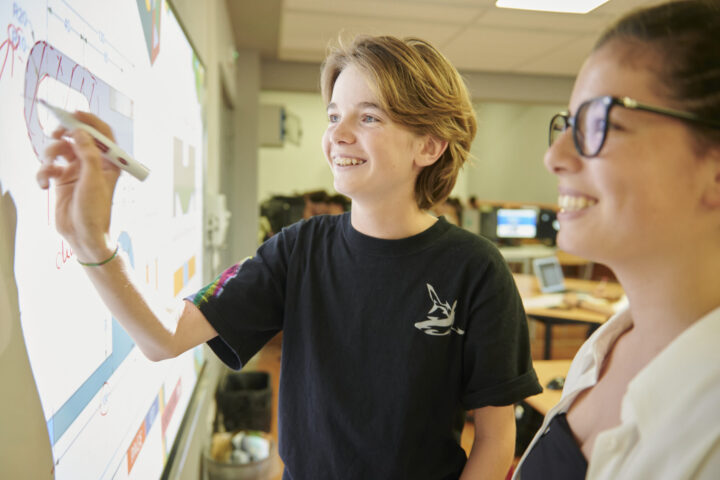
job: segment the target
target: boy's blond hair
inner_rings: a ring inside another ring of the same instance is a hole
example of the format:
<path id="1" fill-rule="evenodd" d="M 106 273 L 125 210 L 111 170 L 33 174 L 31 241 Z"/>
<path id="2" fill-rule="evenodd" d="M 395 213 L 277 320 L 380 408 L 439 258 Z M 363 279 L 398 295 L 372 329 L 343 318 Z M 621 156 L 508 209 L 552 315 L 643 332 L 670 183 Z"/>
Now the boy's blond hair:
<path id="1" fill-rule="evenodd" d="M 459 170 L 468 158 L 471 144 L 477 129 L 475 115 L 467 88 L 457 71 L 439 51 L 425 41 L 416 38 L 400 39 L 389 36 L 358 36 L 347 46 L 341 41 L 331 51 L 323 63 L 321 77 L 321 92 L 326 105 L 330 102 L 335 82 L 340 74 L 346 67 L 353 65 L 365 73 L 383 108 L 393 121 L 420 135 L 429 135 L 448 142 L 447 149 L 434 164 L 423 168 L 417 178 L 415 188 L 415 199 L 420 209 L 428 209 L 447 198 L 454 187 Z"/>

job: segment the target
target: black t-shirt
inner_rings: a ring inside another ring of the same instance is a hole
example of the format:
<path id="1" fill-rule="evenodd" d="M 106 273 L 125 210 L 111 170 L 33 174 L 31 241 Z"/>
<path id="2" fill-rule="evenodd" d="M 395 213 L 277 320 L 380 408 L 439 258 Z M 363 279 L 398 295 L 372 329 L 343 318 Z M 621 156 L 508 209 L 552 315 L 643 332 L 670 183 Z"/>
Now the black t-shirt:
<path id="1" fill-rule="evenodd" d="M 497 249 L 488 241 L 439 219 L 432 227 L 417 235 L 401 240 L 384 240 L 363 235 L 351 226 L 349 214 L 337 216 L 320 216 L 292 225 L 262 244 L 255 256 L 231 268 L 194 296 L 193 300 L 220 335 L 207 344 L 232 368 L 239 368 L 279 331 L 283 330 L 279 409 L 280 451 L 287 479 L 431 479 L 458 478 L 467 457 L 452 433 L 457 408 L 470 409 L 511 404 L 541 391 L 532 367 L 525 314 L 513 278 Z"/>

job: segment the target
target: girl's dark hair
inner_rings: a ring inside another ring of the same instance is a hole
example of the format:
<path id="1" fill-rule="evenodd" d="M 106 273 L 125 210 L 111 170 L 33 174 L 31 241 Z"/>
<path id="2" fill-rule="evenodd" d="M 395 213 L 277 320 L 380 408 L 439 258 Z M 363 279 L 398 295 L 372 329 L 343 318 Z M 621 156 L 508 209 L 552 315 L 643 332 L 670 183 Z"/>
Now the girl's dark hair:
<path id="1" fill-rule="evenodd" d="M 595 46 L 595 51 L 609 43 L 618 41 L 632 48 L 624 58 L 641 62 L 645 58 L 657 59 L 649 64 L 654 71 L 665 96 L 679 108 L 696 114 L 704 118 L 720 120 L 720 0 L 684 0 L 675 1 L 633 11 L 619 20 L 602 34 Z M 720 145 L 720 129 L 699 127 L 692 130 L 702 149 Z"/>

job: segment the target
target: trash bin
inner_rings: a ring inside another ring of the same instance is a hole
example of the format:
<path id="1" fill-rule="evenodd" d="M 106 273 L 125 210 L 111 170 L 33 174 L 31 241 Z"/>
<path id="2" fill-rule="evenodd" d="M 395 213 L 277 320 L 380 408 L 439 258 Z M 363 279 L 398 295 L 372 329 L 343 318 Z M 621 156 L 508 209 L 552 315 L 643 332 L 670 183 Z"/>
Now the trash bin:
<path id="1" fill-rule="evenodd" d="M 269 373 L 260 371 L 242 372 L 233 372 L 229 371 L 220 379 L 216 392 L 216 404 L 217 408 L 216 431 L 220 430 L 219 425 L 223 426 L 225 431 L 252 430 L 257 430 L 270 433 L 272 414 L 272 390 Z"/>
<path id="2" fill-rule="evenodd" d="M 269 435 L 263 432 L 255 431 L 243 432 L 221 432 L 213 434 L 210 444 L 203 451 L 203 468 L 207 475 L 207 480 L 266 480 L 270 478 L 273 457 L 275 448 Z M 232 440 L 237 439 L 238 434 L 251 437 L 255 440 L 261 440 L 264 444 L 264 451 L 256 458 L 246 457 L 241 464 L 235 454 L 240 447 Z"/>

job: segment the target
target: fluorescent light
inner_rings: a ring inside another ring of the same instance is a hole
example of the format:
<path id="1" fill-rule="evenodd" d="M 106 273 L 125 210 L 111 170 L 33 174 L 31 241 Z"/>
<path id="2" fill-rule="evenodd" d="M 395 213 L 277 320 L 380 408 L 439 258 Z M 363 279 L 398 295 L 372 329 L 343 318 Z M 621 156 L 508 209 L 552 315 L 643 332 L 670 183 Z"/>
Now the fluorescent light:
<path id="1" fill-rule="evenodd" d="M 608 1 L 609 0 L 497 0 L 496 7 L 505 8 L 567 13 L 577 13 L 582 14 L 587 13 Z"/>

